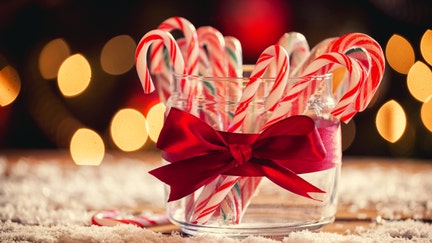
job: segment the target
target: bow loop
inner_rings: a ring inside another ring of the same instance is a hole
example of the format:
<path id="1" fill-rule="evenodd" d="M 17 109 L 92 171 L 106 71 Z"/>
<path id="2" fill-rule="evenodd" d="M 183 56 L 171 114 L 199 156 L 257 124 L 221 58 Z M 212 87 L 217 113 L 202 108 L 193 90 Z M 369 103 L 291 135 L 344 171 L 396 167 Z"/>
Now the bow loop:
<path id="1" fill-rule="evenodd" d="M 260 134 L 242 134 L 217 131 L 197 117 L 176 108 L 171 108 L 163 126 L 156 145 L 162 152 L 162 157 L 170 163 L 149 172 L 171 187 L 169 201 L 176 200 L 188 195 L 214 179 L 220 175 L 249 176 L 264 176 L 285 189 L 303 196 L 311 198 L 307 193 L 314 192 L 324 192 L 297 175 L 297 173 L 314 172 L 334 167 L 334 162 L 340 159 L 340 135 L 339 124 L 328 123 L 324 128 L 317 128 L 314 122 L 310 117 L 302 116 L 295 116 L 284 119 L 269 127 Z"/>

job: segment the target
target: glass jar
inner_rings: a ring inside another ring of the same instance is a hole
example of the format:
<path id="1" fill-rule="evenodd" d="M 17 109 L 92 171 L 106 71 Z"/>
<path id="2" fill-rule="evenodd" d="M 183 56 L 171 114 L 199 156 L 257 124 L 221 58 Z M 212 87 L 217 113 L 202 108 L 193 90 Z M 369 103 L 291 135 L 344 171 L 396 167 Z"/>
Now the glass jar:
<path id="1" fill-rule="evenodd" d="M 173 223 L 180 226 L 183 232 L 190 235 L 213 234 L 239 238 L 255 235 L 277 238 L 281 238 L 293 231 L 304 230 L 316 230 L 334 221 L 337 209 L 338 189 L 341 161 L 341 138 L 340 124 L 329 114 L 334 105 L 334 100 L 332 96 L 332 74 L 289 79 L 286 92 L 297 82 L 307 80 L 312 88 L 300 96 L 296 101 L 289 104 L 288 116 L 305 115 L 312 119 L 317 133 L 321 139 L 320 145 L 324 146 L 326 165 L 317 169 L 308 168 L 308 163 L 299 158 L 295 161 L 293 177 L 297 177 L 322 191 L 300 195 L 280 186 L 266 176 L 243 176 L 221 175 L 188 195 L 179 199 L 167 202 L 167 214 Z M 167 104 L 167 114 L 174 107 L 198 118 L 217 131 L 228 132 L 248 78 L 226 78 L 176 75 L 173 80 L 171 94 Z M 260 134 L 274 112 L 269 111 L 266 107 L 267 98 L 274 82 L 272 78 L 263 78 L 248 107 L 245 118 L 240 129 L 235 133 L 252 134 Z M 237 179 L 223 195 L 215 196 L 228 177 Z M 177 177 L 188 177 L 188 174 L 178 174 Z M 170 192 L 170 187 L 166 186 L 167 196 Z M 163 163 L 169 164 L 168 160 Z"/>

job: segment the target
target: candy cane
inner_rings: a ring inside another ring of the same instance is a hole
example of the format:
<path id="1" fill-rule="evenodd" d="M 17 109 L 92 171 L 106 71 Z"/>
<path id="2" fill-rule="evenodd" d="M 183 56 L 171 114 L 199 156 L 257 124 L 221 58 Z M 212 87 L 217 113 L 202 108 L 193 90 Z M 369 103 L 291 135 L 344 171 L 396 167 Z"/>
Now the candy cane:
<path id="1" fill-rule="evenodd" d="M 169 219 L 166 214 L 158 214 L 142 215 L 127 217 L 121 217 L 119 210 L 109 210 L 100 212 L 99 212 L 92 216 L 91 220 L 93 225 L 104 226 L 114 226 L 124 224 L 132 224 L 143 228 L 147 227 L 151 227 L 170 224 Z"/>
<path id="2" fill-rule="evenodd" d="M 271 61 L 275 58 L 278 60 L 278 67 L 280 71 L 277 76 L 270 92 L 269 97 L 266 103 L 270 111 L 274 109 L 278 100 L 277 95 L 282 95 L 289 73 L 289 57 L 285 50 L 280 45 L 273 45 L 264 50 L 257 62 L 246 86 L 235 113 L 231 125 L 228 130 L 230 132 L 234 132 L 239 131 L 242 123 L 246 116 L 247 108 L 253 99 L 260 84 L 262 75 L 265 73 Z M 200 224 L 205 224 L 215 211 L 239 179 L 237 176 L 221 176 L 223 180 L 214 192 L 208 197 L 203 199 L 206 203 L 206 205 L 201 212 L 194 212 L 192 219 L 192 221 Z M 198 206 L 201 202 L 197 202 Z"/>
<path id="3" fill-rule="evenodd" d="M 302 89 L 307 86 L 310 81 L 307 77 L 309 76 L 326 74 L 335 68 L 342 66 L 347 68 L 348 72 L 349 89 L 337 102 L 336 106 L 331 113 L 334 117 L 341 119 L 344 109 L 351 104 L 353 100 L 359 92 L 359 88 L 366 79 L 364 67 L 356 60 L 341 53 L 335 52 L 329 52 L 331 53 L 326 53 L 316 58 L 304 71 L 304 76 L 307 78 L 303 79 L 299 82 L 295 83 L 292 89 L 287 90 L 286 96 L 282 98 L 281 103 L 277 110 L 273 113 L 266 125 L 270 125 L 286 117 L 291 108 L 291 103 L 300 96 Z"/>
<path id="4" fill-rule="evenodd" d="M 362 33 L 352 33 L 341 36 L 329 46 L 328 50 L 333 51 L 342 52 L 348 55 L 350 51 L 356 48 L 364 48 L 371 59 L 369 63 L 366 56 L 355 56 L 363 65 L 367 70 L 368 76 L 366 80 L 359 89 L 359 94 L 353 103 L 354 108 L 350 108 L 359 111 L 364 111 L 377 90 L 384 74 L 385 64 L 385 58 L 381 47 L 374 39 L 367 35 Z M 352 115 L 357 112 L 347 112 L 351 115 L 343 119 L 348 120 L 352 118 Z"/>
<path id="5" fill-rule="evenodd" d="M 136 69 L 145 93 L 150 93 L 154 91 L 154 85 L 150 73 L 147 62 L 147 54 L 150 47 L 153 42 L 158 40 L 162 40 L 168 51 L 170 59 L 173 63 L 174 71 L 179 74 L 186 74 L 186 70 L 184 60 L 181 54 L 181 50 L 172 36 L 172 35 L 167 32 L 160 30 L 151 30 L 144 35 L 140 41 L 137 46 L 135 57 Z M 189 93 L 188 83 L 182 80 L 181 87 L 185 93 Z"/>
<path id="6" fill-rule="evenodd" d="M 223 37 L 226 45 L 225 49 L 227 61 L 228 66 L 227 73 L 229 77 L 243 77 L 243 71 L 242 48 L 240 41 L 237 38 L 230 36 Z M 231 212 L 236 212 L 233 216 L 235 217 L 225 220 L 239 223 L 237 215 L 241 214 L 243 206 L 242 196 L 243 192 L 240 188 L 241 183 L 236 183 L 228 194 L 226 198 L 221 202 L 220 207 L 222 211 L 226 213 Z M 230 93 L 226 95 L 233 95 L 242 93 L 242 84 L 235 82 L 228 82 L 227 86 Z M 232 118 L 230 110 L 226 110 L 225 113 L 230 115 L 229 118 Z M 229 125 L 230 121 L 225 119 L 224 124 Z"/>
<path id="7" fill-rule="evenodd" d="M 183 57 L 186 63 L 185 63 L 187 67 L 186 74 L 197 75 L 198 73 L 198 62 L 199 52 L 198 37 L 194 25 L 184 18 L 180 17 L 172 17 L 167 19 L 160 24 L 157 29 L 169 32 L 176 30 L 179 30 L 183 33 L 186 44 L 186 50 L 183 54 Z M 161 69 L 164 64 L 163 55 L 163 48 L 164 44 L 160 41 L 156 41 L 153 46 L 155 46 L 150 50 L 151 70 L 152 72 L 156 72 Z"/>
<path id="8" fill-rule="evenodd" d="M 198 27 L 197 31 L 198 39 L 200 46 L 205 46 L 207 50 L 213 77 L 227 77 L 227 67 L 225 55 L 225 41 L 223 35 L 216 29 L 212 27 L 208 26 Z"/>
<path id="9" fill-rule="evenodd" d="M 319 56 L 326 52 L 328 52 L 328 46 L 338 38 L 335 37 L 330 37 L 332 38 L 327 38 L 318 43 L 317 45 L 313 47 L 309 54 L 307 58 L 303 59 L 303 61 L 296 66 L 290 73 L 290 77 L 296 77 L 301 76 L 304 69 L 314 60 Z"/>
<path id="10" fill-rule="evenodd" d="M 161 23 L 158 27 L 158 29 L 169 32 L 176 30 L 180 30 L 184 36 L 184 41 L 185 48 L 182 48 L 182 53 L 183 57 L 186 62 L 185 64 L 187 69 L 186 73 L 196 75 L 198 72 L 198 42 L 195 27 L 186 19 L 179 17 L 171 17 Z M 172 82 L 171 65 L 162 41 L 154 41 L 150 50 L 150 72 L 153 74 L 158 86 L 160 100 L 165 103 L 172 92 Z"/>
<path id="11" fill-rule="evenodd" d="M 368 80 L 365 81 L 359 89 L 359 92 L 356 98 L 352 97 L 350 98 L 352 103 L 351 105 L 344 107 L 343 115 L 341 110 L 333 111 L 333 114 L 338 116 L 342 121 L 347 122 L 359 111 L 364 110 L 375 92 L 382 77 L 384 69 L 384 57 L 381 48 L 377 42 L 367 35 L 360 33 L 352 33 L 336 38 L 330 38 L 325 40 L 318 45 L 313 52 L 317 53 L 334 52 L 334 51 L 343 53 L 355 59 L 365 67 L 364 73 L 368 76 Z M 338 100 L 350 89 L 349 81 L 345 79 L 334 90 L 333 96 Z M 306 103 L 302 101 L 308 98 L 307 94 L 304 94 L 303 97 L 294 102 L 291 108 L 291 113 L 295 111 L 294 106 L 297 110 L 297 114 L 304 110 Z M 313 54 L 302 67 L 304 69 L 309 64 L 313 57 Z M 298 70 L 299 72 L 304 70 Z"/>
<path id="12" fill-rule="evenodd" d="M 310 49 L 305 37 L 301 33 L 295 32 L 288 32 L 290 33 L 285 33 L 278 40 L 277 44 L 282 46 L 286 51 L 290 58 L 290 68 L 291 72 L 310 55 Z M 270 65 L 265 76 L 270 77 L 275 77 L 277 72 L 277 68 L 274 60 Z"/>
<path id="13" fill-rule="evenodd" d="M 265 103 L 265 107 L 267 111 L 271 112 L 275 110 L 278 104 L 287 83 L 290 67 L 289 60 L 289 56 L 280 45 L 276 45 L 270 47 L 263 52 L 266 53 L 269 49 L 275 52 L 275 58 L 268 64 L 264 67 L 268 69 L 271 65 L 271 64 L 276 62 L 277 68 L 276 77 Z M 233 211 L 223 211 L 226 218 L 233 218 L 234 222 L 238 223 L 254 192 L 258 186 L 261 180 L 258 178 L 239 177 L 238 186 L 241 189 L 231 190 L 234 192 L 227 195 L 231 197 L 232 202 L 240 204 L 241 206 L 240 210 L 235 211 L 234 215 L 230 215 Z M 247 107 L 256 94 L 261 81 L 257 79 L 254 79 L 255 68 L 251 75 L 253 82 L 249 81 L 246 86 L 233 120 L 231 124 L 235 124 L 237 119 L 242 120 L 242 126 L 247 126 L 245 118 L 246 113 L 242 113 L 240 106 Z M 236 199 L 237 197 L 232 195 L 237 195 L 240 191 L 240 199 Z M 258 64 L 260 60 L 257 61 L 256 68 L 261 69 Z M 256 123 L 256 119 L 252 122 Z M 233 125 L 230 129 L 234 129 Z M 284 54 L 279 54 L 280 51 Z M 243 105 L 242 102 L 246 102 Z M 235 203 L 233 207 L 236 207 Z M 227 179 L 228 183 L 229 179 Z"/>
<path id="14" fill-rule="evenodd" d="M 296 32 L 288 32 L 290 33 L 286 33 L 278 40 L 278 44 L 284 47 L 290 57 L 290 69 L 292 70 L 294 69 L 307 58 L 310 54 L 310 48 L 308 43 L 304 35 L 300 33 Z"/>
<path id="15" fill-rule="evenodd" d="M 242 77 L 243 73 L 243 69 L 242 63 L 243 65 L 242 54 L 242 47 L 240 42 L 237 38 L 230 36 L 226 36 L 224 37 L 225 43 L 225 49 L 228 67 L 227 68 L 227 75 L 230 77 Z"/>

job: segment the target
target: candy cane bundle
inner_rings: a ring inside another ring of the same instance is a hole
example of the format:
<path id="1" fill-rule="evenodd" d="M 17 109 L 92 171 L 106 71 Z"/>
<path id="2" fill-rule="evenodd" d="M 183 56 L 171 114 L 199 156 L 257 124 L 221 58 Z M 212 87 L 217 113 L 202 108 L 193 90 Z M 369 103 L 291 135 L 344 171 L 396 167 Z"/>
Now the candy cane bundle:
<path id="1" fill-rule="evenodd" d="M 270 111 L 275 109 L 279 96 L 281 96 L 286 84 L 289 72 L 288 64 L 289 62 L 288 56 L 285 50 L 278 45 L 267 47 L 260 56 L 251 75 L 240 100 L 228 131 L 231 132 L 240 131 L 242 125 L 245 120 L 249 105 L 252 101 L 257 90 L 261 83 L 261 78 L 267 69 L 272 60 L 277 60 L 278 69 L 279 71 L 270 92 L 268 101 L 266 103 Z M 219 205 L 237 182 L 240 177 L 232 176 L 222 176 L 220 181 L 215 181 L 211 183 L 219 184 L 213 194 L 201 199 L 204 202 L 198 201 L 197 203 L 201 206 L 205 201 L 207 206 L 201 207 L 202 211 L 195 212 L 191 220 L 194 222 L 201 224 L 206 223 L 219 206 Z M 242 212 L 234 212 L 238 215 Z M 237 203 L 240 200 L 236 200 Z"/>
<path id="2" fill-rule="evenodd" d="M 366 108 L 377 89 L 384 73 L 384 56 L 381 48 L 377 42 L 365 34 L 353 33 L 338 37 L 327 38 L 310 50 L 306 39 L 301 33 L 293 32 L 284 34 L 279 40 L 277 45 L 273 45 L 264 50 L 258 59 L 244 88 L 236 82 L 224 82 L 230 78 L 242 78 L 242 51 L 240 42 L 234 37 L 223 36 L 218 30 L 210 26 L 196 28 L 188 21 L 180 17 L 166 19 L 156 30 L 149 31 L 139 42 L 136 53 L 136 68 L 145 93 L 153 92 L 154 88 L 151 73 L 157 77 L 163 100 L 170 96 L 174 72 L 179 80 L 180 92 L 186 96 L 189 103 L 198 98 L 210 104 L 223 104 L 219 105 L 202 105 L 186 111 L 202 119 L 215 128 L 230 133 L 260 133 L 286 117 L 305 114 L 309 108 L 309 101 L 326 83 L 331 73 L 339 68 L 344 68 L 347 72 L 339 85 L 333 88 L 334 102 L 326 107 L 327 118 L 347 122 L 358 112 Z M 260 178 L 220 175 L 186 198 L 184 217 L 188 223 L 204 225 L 214 217 L 220 217 L 228 223 L 238 224 L 260 182 Z M 257 93 L 263 92 L 263 83 L 270 87 L 263 103 L 263 112 L 252 111 L 249 105 L 256 100 Z M 234 110 L 226 109 L 225 102 L 231 101 L 231 97 L 241 97 Z M 169 33 L 174 30 L 180 30 L 185 37 L 176 40 Z M 288 82 L 289 77 L 298 81 Z M 199 80 L 197 83 L 190 80 Z"/>

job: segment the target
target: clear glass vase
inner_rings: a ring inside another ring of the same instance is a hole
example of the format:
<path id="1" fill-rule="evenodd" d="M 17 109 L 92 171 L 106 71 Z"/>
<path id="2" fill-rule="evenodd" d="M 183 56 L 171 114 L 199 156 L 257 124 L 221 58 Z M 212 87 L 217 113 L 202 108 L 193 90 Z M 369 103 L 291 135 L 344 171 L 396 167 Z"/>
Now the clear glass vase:
<path id="1" fill-rule="evenodd" d="M 225 179 L 233 175 L 222 175 L 190 194 L 178 200 L 167 202 L 167 214 L 172 222 L 180 226 L 183 232 L 190 235 L 213 234 L 239 238 L 255 235 L 277 238 L 287 236 L 291 231 L 306 230 L 318 230 L 323 226 L 334 221 L 337 209 L 337 196 L 341 162 L 341 139 L 339 122 L 331 117 L 330 111 L 334 106 L 334 100 L 332 96 L 332 74 L 289 79 L 285 93 L 289 92 L 289 88 L 301 81 L 311 82 L 310 89 L 289 104 L 289 111 L 286 116 L 305 115 L 311 118 L 314 122 L 316 130 L 323 140 L 327 158 L 333 165 L 316 171 L 307 169 L 307 162 L 297 161 L 295 174 L 322 191 L 318 193 L 310 193 L 308 198 L 281 187 L 266 177 L 246 176 L 239 176 L 228 192 L 222 195 L 220 200 L 215 203 L 209 203 Z M 173 107 L 191 114 L 200 119 L 218 131 L 229 131 L 236 110 L 248 78 L 225 78 L 175 75 L 169 92 L 172 94 L 167 101 L 167 114 Z M 266 104 L 274 79 L 270 78 L 261 78 L 259 87 L 256 91 L 247 109 L 246 115 L 241 127 L 236 133 L 255 134 L 260 133 L 275 112 L 268 111 Z M 170 189 L 167 185 L 165 193 L 170 194 Z M 187 174 L 178 174 L 179 177 L 187 177 Z M 190 86 L 185 88 L 184 83 Z M 200 217 L 205 213 L 204 219 Z M 169 164 L 168 160 L 163 163 Z"/>

